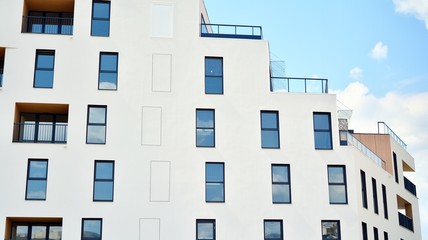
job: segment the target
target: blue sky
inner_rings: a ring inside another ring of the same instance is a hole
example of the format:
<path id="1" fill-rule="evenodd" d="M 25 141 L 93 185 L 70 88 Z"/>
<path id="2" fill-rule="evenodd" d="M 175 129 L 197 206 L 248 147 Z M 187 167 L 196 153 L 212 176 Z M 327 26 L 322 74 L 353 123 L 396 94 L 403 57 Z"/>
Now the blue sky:
<path id="1" fill-rule="evenodd" d="M 267 0 L 263 1 L 247 0 L 205 0 L 211 23 L 254 25 L 263 26 L 263 38 L 269 41 L 270 50 L 274 60 L 284 60 L 286 76 L 295 77 L 317 77 L 329 79 L 329 89 L 336 94 L 339 100 L 354 111 L 351 120 L 351 126 L 358 132 L 377 132 L 377 121 L 385 121 L 408 145 L 408 151 L 416 160 L 416 173 L 405 173 L 406 177 L 417 185 L 423 238 L 428 240 L 428 64 L 428 0 L 327 0 L 323 1 L 307 0 L 292 1 L 288 0 Z"/>

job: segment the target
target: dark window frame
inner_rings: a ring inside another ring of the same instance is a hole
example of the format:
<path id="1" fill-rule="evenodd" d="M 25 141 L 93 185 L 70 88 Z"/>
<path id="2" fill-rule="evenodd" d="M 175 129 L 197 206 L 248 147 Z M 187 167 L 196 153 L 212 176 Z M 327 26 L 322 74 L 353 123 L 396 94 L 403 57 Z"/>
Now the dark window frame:
<path id="1" fill-rule="evenodd" d="M 215 124 L 215 109 L 197 108 L 196 111 L 196 120 L 195 118 L 196 124 L 195 124 L 196 126 L 196 147 L 209 148 L 215 148 L 216 143 Z M 213 126 L 211 127 L 204 127 L 198 126 L 198 112 L 201 111 L 211 111 L 213 116 L 212 122 L 213 120 Z M 212 130 L 213 132 L 213 144 L 211 145 L 199 145 L 198 142 L 198 130 Z"/>
<path id="2" fill-rule="evenodd" d="M 47 197 L 47 188 L 48 168 L 48 159 L 38 159 L 30 158 L 29 160 L 28 158 L 27 169 L 26 188 L 25 196 L 25 200 L 40 201 L 45 201 Z M 45 181 L 45 185 L 44 194 L 45 194 L 44 198 L 29 198 L 28 195 L 28 187 L 29 181 Z M 46 164 L 46 172 L 45 177 L 30 177 L 30 170 L 31 162 L 45 162 Z"/>
<path id="3" fill-rule="evenodd" d="M 111 1 L 109 0 L 93 0 L 92 3 L 91 22 L 91 36 L 105 37 L 109 37 L 110 36 L 110 32 L 111 22 L 110 23 L 111 17 Z M 108 18 L 102 18 L 94 17 L 94 8 L 95 4 L 108 4 L 109 8 L 109 11 Z M 108 26 L 107 33 L 106 35 L 96 35 L 93 33 L 94 21 L 103 21 L 108 22 Z"/>
<path id="4" fill-rule="evenodd" d="M 205 165 L 205 202 L 210 203 L 224 203 L 225 201 L 226 196 L 225 195 L 225 164 L 222 162 L 206 162 Z M 218 183 L 222 184 L 223 188 L 223 200 L 219 201 L 209 201 L 207 198 L 207 184 L 209 184 L 210 183 Z M 207 169 L 208 165 L 222 165 L 222 172 L 223 177 L 222 181 L 208 181 L 207 178 Z"/>
<path id="5" fill-rule="evenodd" d="M 35 61 L 34 73 L 33 82 L 33 88 L 52 89 L 54 84 L 54 80 L 55 76 L 54 77 L 55 61 L 55 50 L 42 49 L 38 49 L 36 50 Z M 51 80 L 51 86 L 47 87 L 39 86 L 37 86 L 36 82 L 38 81 L 36 78 L 38 70 L 39 71 L 46 71 L 52 72 L 52 79 L 48 79 Z M 40 55 L 47 56 L 52 56 L 53 58 L 52 68 L 46 68 L 38 67 L 39 61 L 39 56 L 42 56 Z"/>
<path id="6" fill-rule="evenodd" d="M 379 232 L 377 227 L 373 227 L 374 240 L 379 240 Z"/>
<path id="7" fill-rule="evenodd" d="M 45 238 L 48 239 L 49 239 L 50 228 L 53 227 L 61 227 L 61 233 L 62 231 L 62 221 L 60 222 L 47 222 L 43 221 L 37 222 L 39 221 L 32 222 L 22 221 L 24 222 L 18 221 L 20 222 L 14 222 L 12 223 L 12 227 L 11 234 L 15 233 L 14 232 L 18 226 L 22 226 L 27 227 L 27 240 L 31 240 L 32 228 L 33 226 L 40 227 L 46 227 L 46 233 Z M 16 236 L 12 235 L 12 238 L 10 239 L 15 239 Z"/>
<path id="8" fill-rule="evenodd" d="M 291 175 L 290 164 L 272 164 L 271 167 L 271 173 L 272 191 L 272 203 L 277 204 L 290 204 L 292 203 L 291 186 Z M 273 186 L 275 185 L 288 185 L 289 194 L 290 200 L 287 202 L 274 201 L 273 194 Z M 275 182 L 273 178 L 274 177 L 273 174 L 274 167 L 286 167 L 287 169 L 287 174 L 288 178 L 286 182 L 280 182 L 282 181 Z"/>
<path id="9" fill-rule="evenodd" d="M 279 111 L 275 110 L 261 110 L 260 113 L 260 118 L 261 136 L 261 148 L 264 149 L 280 149 L 280 135 L 279 116 Z M 263 132 L 265 131 L 272 132 L 276 132 L 278 137 L 277 136 L 276 142 L 277 140 L 277 146 L 272 147 L 266 146 L 264 146 L 263 141 Z M 265 113 L 270 114 L 274 113 L 276 116 L 276 128 L 264 128 L 263 125 L 263 114 Z"/>
<path id="10" fill-rule="evenodd" d="M 205 78 L 205 94 L 222 95 L 224 94 L 224 64 L 223 57 L 218 57 L 206 56 L 204 61 L 205 67 L 205 74 L 204 72 Z M 207 75 L 207 60 L 211 60 L 209 59 L 221 60 L 221 62 L 222 70 L 221 75 Z M 221 78 L 221 91 L 220 93 L 208 92 L 207 89 L 207 81 L 209 77 Z M 203 20 L 203 15 L 202 18 Z"/>
<path id="11" fill-rule="evenodd" d="M 361 183 L 362 199 L 362 204 L 363 208 L 369 209 L 368 208 L 367 189 L 366 179 L 366 175 L 364 171 L 362 170 L 360 170 Z"/>
<path id="12" fill-rule="evenodd" d="M 283 240 L 284 238 L 284 233 L 283 220 L 279 219 L 264 219 L 263 223 L 263 227 L 264 229 L 263 234 L 264 240 Z M 278 238 L 266 238 L 266 223 L 269 222 L 276 222 L 280 223 L 280 237 Z"/>
<path id="13" fill-rule="evenodd" d="M 25 24 L 27 28 L 22 31 L 26 33 L 47 34 L 71 35 L 73 35 L 73 28 L 74 12 L 64 12 L 42 11 L 37 11 L 29 10 L 27 16 L 23 19 L 27 22 Z M 46 25 L 53 25 L 57 26 L 57 32 L 46 32 Z M 41 25 L 41 32 L 33 32 L 32 28 L 33 24 Z M 31 22 L 31 17 L 42 17 L 42 23 L 36 21 L 36 23 Z M 49 19 L 56 19 L 56 24 L 45 23 Z M 50 14 L 58 14 L 57 17 L 46 16 Z M 64 25 L 69 27 L 68 31 L 63 29 Z M 38 13 L 41 15 L 34 14 Z"/>
<path id="14" fill-rule="evenodd" d="M 87 110 L 87 116 L 86 135 L 86 144 L 99 144 L 101 145 L 106 144 L 107 128 L 107 113 L 107 105 L 88 105 Z M 90 126 L 103 126 L 104 128 L 104 142 L 97 143 L 93 142 L 88 142 L 89 125 Z M 90 118 L 90 109 L 92 108 L 104 108 L 105 110 L 104 123 L 91 123 L 89 122 Z"/>
<path id="15" fill-rule="evenodd" d="M 387 219 L 389 218 L 388 210 L 387 195 L 387 191 L 386 186 L 382 184 L 382 188 L 383 202 L 384 214 L 384 218 Z"/>
<path id="16" fill-rule="evenodd" d="M 93 191 L 93 201 L 96 202 L 113 202 L 114 200 L 114 187 L 115 167 L 115 161 L 113 160 L 95 160 L 94 163 L 94 172 Z M 95 186 L 97 182 L 105 182 L 112 183 L 112 191 L 111 196 L 112 194 L 111 200 L 97 199 L 96 200 L 95 191 Z M 112 178 L 110 179 L 101 178 L 97 178 L 97 163 L 107 163 L 112 164 Z"/>
<path id="17" fill-rule="evenodd" d="M 117 91 L 118 89 L 118 71 L 119 53 L 117 52 L 100 52 L 99 57 L 99 62 L 98 81 L 98 90 L 113 91 Z M 116 87 L 111 89 L 107 88 L 102 88 L 100 87 L 101 83 L 101 73 L 116 74 L 116 78 L 115 81 Z M 102 65 L 102 56 L 105 55 L 116 56 L 116 67 L 115 65 L 116 70 L 115 71 L 107 70 L 103 70 L 101 69 Z"/>
<path id="18" fill-rule="evenodd" d="M 368 234 L 367 223 L 363 222 L 362 223 L 362 240 L 368 240 Z"/>
<path id="19" fill-rule="evenodd" d="M 345 202 L 331 202 L 331 199 L 329 199 L 329 203 L 332 204 L 348 204 L 347 184 L 347 178 L 346 169 L 346 165 L 328 165 L 327 168 L 328 181 L 329 189 L 330 192 L 330 186 L 344 186 L 345 188 Z M 339 168 L 343 169 L 343 183 L 340 183 L 330 182 L 329 168 L 331 167 L 332 168 Z"/>
<path id="20" fill-rule="evenodd" d="M 337 224 L 338 232 L 338 239 L 336 240 L 341 240 L 341 231 L 340 220 L 322 220 L 321 223 L 321 231 L 323 239 L 324 239 L 323 230 L 323 223 L 335 223 Z"/>
<path id="21" fill-rule="evenodd" d="M 318 150 L 331 150 L 333 149 L 332 132 L 331 113 L 329 112 L 313 112 L 313 123 L 314 137 L 314 141 L 315 149 Z M 316 134 L 318 133 L 329 133 L 330 136 L 329 137 L 330 143 L 329 141 L 330 146 L 328 147 L 317 147 Z M 317 115 L 318 116 L 327 116 L 328 118 L 329 125 L 329 129 L 320 129 L 316 128 L 315 116 Z"/>
<path id="22" fill-rule="evenodd" d="M 395 152 L 393 152 L 393 162 L 394 172 L 395 182 L 398 183 L 399 183 L 398 165 L 398 163 L 397 156 Z"/>
<path id="23" fill-rule="evenodd" d="M 62 128 L 68 126 L 68 114 L 60 113 L 41 113 L 25 112 L 21 112 L 20 114 L 18 126 L 18 139 L 13 141 L 22 142 L 47 143 L 67 143 L 67 131 L 65 130 L 57 129 L 57 127 Z M 53 120 L 49 123 L 52 123 L 51 141 L 39 140 L 39 130 L 40 126 L 45 126 L 45 123 L 40 123 L 40 116 L 51 116 Z M 25 129 L 26 122 L 23 118 L 24 115 L 30 115 L 30 114 L 34 115 L 34 123 L 30 123 L 34 125 L 34 130 L 32 130 L 33 134 L 31 134 L 33 138 L 28 140 L 23 140 L 23 137 L 21 136 L 21 132 L 26 130 Z M 58 140 L 56 138 L 57 130 L 61 130 L 59 131 L 64 133 L 59 136 L 63 137 L 64 141 Z M 57 120 L 64 116 L 67 120 L 66 122 L 59 120 Z M 24 129 L 21 127 L 24 126 Z"/>
<path id="24" fill-rule="evenodd" d="M 378 200 L 377 187 L 377 183 L 376 179 L 372 177 L 372 188 L 373 202 L 374 212 L 375 214 L 379 214 L 379 207 Z"/>
<path id="25" fill-rule="evenodd" d="M 103 220 L 102 218 L 82 218 L 81 235 L 81 240 L 102 240 Z M 100 237 L 98 238 L 93 237 L 91 238 L 84 237 L 84 232 L 85 230 L 84 226 L 85 221 L 100 221 Z"/>
<path id="26" fill-rule="evenodd" d="M 388 232 L 384 231 L 383 236 L 384 234 L 384 240 L 389 240 L 389 237 Z"/>
<path id="27" fill-rule="evenodd" d="M 214 219 L 197 219 L 196 222 L 196 240 L 205 240 L 203 239 L 198 238 L 199 227 L 198 224 L 201 223 L 208 223 L 213 225 L 213 239 L 206 239 L 209 240 L 215 240 L 216 238 L 216 220 Z"/>

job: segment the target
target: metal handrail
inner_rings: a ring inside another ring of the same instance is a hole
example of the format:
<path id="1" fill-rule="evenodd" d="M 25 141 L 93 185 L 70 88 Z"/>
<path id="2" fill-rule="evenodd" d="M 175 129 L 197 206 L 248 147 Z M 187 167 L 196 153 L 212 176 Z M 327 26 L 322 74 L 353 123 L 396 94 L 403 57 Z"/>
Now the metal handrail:
<path id="1" fill-rule="evenodd" d="M 293 92 L 314 93 L 328 93 L 328 79 L 316 78 L 309 78 L 287 77 L 271 77 L 271 81 L 270 90 L 272 92 Z"/>
<path id="2" fill-rule="evenodd" d="M 14 123 L 14 136 L 13 141 L 16 142 L 39 143 L 67 143 L 67 131 L 68 123 Z"/>
<path id="3" fill-rule="evenodd" d="M 53 17 L 31 16 L 23 16 L 23 25 L 22 32 L 27 33 L 42 33 L 51 34 L 72 35 L 73 33 L 73 18 Z"/>
<path id="4" fill-rule="evenodd" d="M 380 122 L 382 121 L 378 122 L 378 132 L 379 134 L 383 133 L 384 134 L 388 134 L 399 144 L 405 149 L 407 149 L 407 144 L 405 144 L 403 140 L 402 141 L 400 137 L 384 122 Z M 381 130 L 382 128 L 383 130 L 383 132 L 381 132 Z M 382 127 L 383 125 L 383 128 Z"/>
<path id="5" fill-rule="evenodd" d="M 257 39 L 262 40 L 262 26 L 241 25 L 221 24 L 213 24 L 201 23 L 201 37 L 206 37 L 229 38 L 234 38 L 253 39 Z"/>
<path id="6" fill-rule="evenodd" d="M 356 138 L 350 133 L 348 131 L 347 136 L 348 145 L 350 145 L 354 146 L 358 149 L 364 154 L 368 157 L 375 162 L 375 164 L 384 169 L 386 168 L 386 162 L 378 156 L 360 141 Z"/>

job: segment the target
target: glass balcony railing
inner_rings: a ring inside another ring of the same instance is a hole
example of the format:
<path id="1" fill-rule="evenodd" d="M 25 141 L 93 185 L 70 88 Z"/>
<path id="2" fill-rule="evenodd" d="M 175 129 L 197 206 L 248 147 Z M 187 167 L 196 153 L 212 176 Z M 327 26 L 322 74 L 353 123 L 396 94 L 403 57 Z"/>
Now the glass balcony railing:
<path id="1" fill-rule="evenodd" d="M 348 131 L 346 142 L 347 140 L 347 144 L 341 144 L 342 146 L 345 145 L 351 145 L 355 147 L 372 160 L 375 164 L 384 169 L 386 169 L 386 162 L 378 156 L 366 146 L 356 138 L 350 133 Z"/>
<path id="2" fill-rule="evenodd" d="M 401 226 L 411 231 L 414 231 L 413 220 L 405 215 L 399 212 L 398 213 L 399 222 L 400 226 Z"/>
<path id="3" fill-rule="evenodd" d="M 27 33 L 35 33 L 52 34 L 69 35 L 73 35 L 73 18 L 55 17 L 33 16 L 23 16 L 23 25 L 22 32 Z"/>
<path id="4" fill-rule="evenodd" d="M 404 178 L 404 186 L 406 190 L 407 190 L 415 196 L 417 196 L 416 187 L 417 186 L 410 181 L 410 180 L 405 177 Z"/>
<path id="5" fill-rule="evenodd" d="M 67 131 L 68 123 L 16 123 L 14 126 L 14 133 L 16 133 L 13 140 L 14 142 L 29 143 L 67 143 Z"/>
<path id="6" fill-rule="evenodd" d="M 247 39 L 251 39 L 262 40 L 262 26 L 237 25 L 221 24 L 213 24 L 201 23 L 201 37 L 222 38 L 230 38 Z"/>
<path id="7" fill-rule="evenodd" d="M 328 79 L 314 78 L 306 78 L 284 77 L 271 77 L 271 92 L 282 92 L 305 93 L 328 93 Z"/>
<path id="8" fill-rule="evenodd" d="M 378 122 L 378 133 L 381 134 L 388 134 L 398 143 L 405 149 L 407 149 L 407 146 L 398 136 L 386 123 L 382 122 Z"/>

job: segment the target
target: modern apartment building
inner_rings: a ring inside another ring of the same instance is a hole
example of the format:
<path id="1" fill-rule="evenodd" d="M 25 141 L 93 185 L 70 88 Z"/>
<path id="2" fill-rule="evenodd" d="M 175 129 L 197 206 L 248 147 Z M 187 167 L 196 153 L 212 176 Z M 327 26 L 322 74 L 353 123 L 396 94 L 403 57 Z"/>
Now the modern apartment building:
<path id="1" fill-rule="evenodd" d="M 274 75 L 271 70 L 268 41 L 262 39 L 262 27 L 210 24 L 203 0 L 129 0 L 125 1 L 79 0 L 0 0 L 0 146 L 2 166 L 0 170 L 0 235 L 6 240 L 77 240 L 112 240 L 125 239 L 148 240 L 201 240 L 252 239 L 275 240 L 298 239 L 367 239 L 420 240 L 421 236 L 418 202 L 415 185 L 405 177 L 405 172 L 415 171 L 415 161 L 406 150 L 406 144 L 384 123 L 378 123 L 379 132 L 374 134 L 357 133 L 348 129 L 348 117 L 336 108 L 336 95 L 328 93 L 327 79 L 295 78 Z"/>

